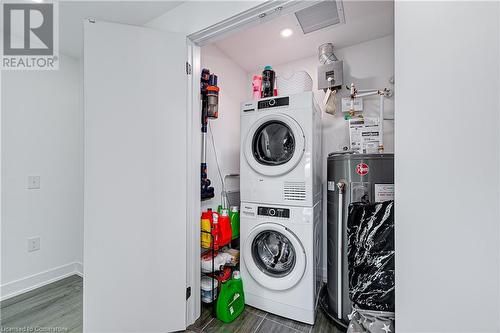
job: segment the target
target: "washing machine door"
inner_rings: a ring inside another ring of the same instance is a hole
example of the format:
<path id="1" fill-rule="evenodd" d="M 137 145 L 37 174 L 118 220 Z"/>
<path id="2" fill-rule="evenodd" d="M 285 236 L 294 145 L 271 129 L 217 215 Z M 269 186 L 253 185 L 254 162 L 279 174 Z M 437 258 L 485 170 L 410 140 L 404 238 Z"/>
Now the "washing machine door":
<path id="1" fill-rule="evenodd" d="M 255 171 L 263 175 L 270 176 L 275 176 L 285 174 L 294 168 L 299 162 L 303 155 L 305 147 L 305 137 L 302 129 L 298 123 L 292 118 L 283 114 L 273 114 L 261 118 L 254 123 L 247 134 L 244 148 L 246 160 Z"/>
<path id="2" fill-rule="evenodd" d="M 306 265 L 306 257 L 304 249 L 298 238 L 287 228 L 281 225 L 273 223 L 264 223 L 254 228 L 249 234 L 245 241 L 243 255 L 244 263 L 249 273 L 255 281 L 264 287 L 273 290 L 285 290 L 293 287 L 300 281 L 305 271 Z"/>

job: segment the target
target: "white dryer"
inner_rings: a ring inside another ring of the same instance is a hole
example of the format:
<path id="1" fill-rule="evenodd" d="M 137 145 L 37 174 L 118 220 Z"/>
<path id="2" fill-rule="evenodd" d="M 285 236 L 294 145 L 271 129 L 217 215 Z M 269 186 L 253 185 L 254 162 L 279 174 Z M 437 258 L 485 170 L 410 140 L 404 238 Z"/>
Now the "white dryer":
<path id="1" fill-rule="evenodd" d="M 321 113 L 312 92 L 306 92 L 301 94 L 263 99 L 243 103 L 241 109 L 241 147 L 240 170 L 240 187 L 241 201 L 246 202 L 276 204 L 311 207 L 321 199 Z"/>
<path id="2" fill-rule="evenodd" d="M 321 203 L 317 203 L 314 207 L 295 207 L 272 205 L 267 205 L 241 202 L 241 263 L 240 268 L 243 281 L 246 303 L 257 308 L 285 317 L 310 324 L 314 324 L 316 299 L 321 285 L 322 243 Z"/>

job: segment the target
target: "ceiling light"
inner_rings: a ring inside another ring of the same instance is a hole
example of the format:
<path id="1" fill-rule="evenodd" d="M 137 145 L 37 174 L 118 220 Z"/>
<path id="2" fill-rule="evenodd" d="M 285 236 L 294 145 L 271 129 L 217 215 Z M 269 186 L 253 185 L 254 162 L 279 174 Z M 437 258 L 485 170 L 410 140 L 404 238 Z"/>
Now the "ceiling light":
<path id="1" fill-rule="evenodd" d="M 293 30 L 288 28 L 284 29 L 280 32 L 281 36 L 287 38 L 285 37 L 289 37 L 293 34 Z"/>

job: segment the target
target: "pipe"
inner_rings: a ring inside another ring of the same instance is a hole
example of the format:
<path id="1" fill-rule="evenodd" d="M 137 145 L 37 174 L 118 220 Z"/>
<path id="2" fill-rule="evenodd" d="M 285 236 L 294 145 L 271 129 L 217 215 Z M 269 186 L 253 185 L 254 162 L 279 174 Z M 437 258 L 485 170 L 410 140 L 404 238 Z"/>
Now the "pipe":
<path id="1" fill-rule="evenodd" d="M 327 64 L 334 63 L 332 62 L 338 61 L 338 59 L 333 52 L 333 47 L 334 47 L 332 43 L 326 43 L 321 45 L 320 45 L 318 49 L 319 51 L 319 62 L 324 65 Z"/>
<path id="2" fill-rule="evenodd" d="M 206 132 L 202 132 L 202 150 L 201 159 L 201 163 L 206 163 L 206 157 L 207 147 L 206 138 L 207 134 Z"/>
<path id="3" fill-rule="evenodd" d="M 343 254 L 343 219 L 344 221 L 343 212 L 343 197 L 345 189 L 345 182 L 340 181 L 337 185 L 339 192 L 338 206 L 337 237 L 338 246 L 337 247 L 337 305 L 338 303 L 337 315 L 338 319 L 342 319 L 342 305 L 343 307 L 342 298 L 342 294 L 343 290 L 342 286 L 343 278 L 342 272 Z"/>
<path id="4" fill-rule="evenodd" d="M 379 98 L 379 147 L 378 149 L 380 154 L 384 152 L 384 143 L 383 139 L 384 133 L 384 101 L 385 95 L 382 93 L 380 93 Z"/>

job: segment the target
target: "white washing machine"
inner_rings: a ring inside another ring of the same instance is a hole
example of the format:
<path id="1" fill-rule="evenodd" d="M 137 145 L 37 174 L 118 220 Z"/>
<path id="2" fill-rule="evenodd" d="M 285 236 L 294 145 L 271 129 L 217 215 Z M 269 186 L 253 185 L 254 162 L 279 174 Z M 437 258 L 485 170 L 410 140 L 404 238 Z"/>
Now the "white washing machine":
<path id="1" fill-rule="evenodd" d="M 312 91 L 299 94 L 281 97 L 269 98 L 243 103 L 241 109 L 241 147 L 240 170 L 240 189 L 241 201 L 247 202 L 276 204 L 312 207 L 321 197 L 321 113 Z"/>
<path id="2" fill-rule="evenodd" d="M 315 307 L 319 289 L 321 285 L 322 245 L 321 202 L 312 207 L 295 207 L 249 203 L 242 202 L 240 220 L 241 236 L 241 263 L 240 268 L 243 281 L 246 303 L 252 306 L 274 314 L 310 324 L 314 324 L 315 316 Z"/>

